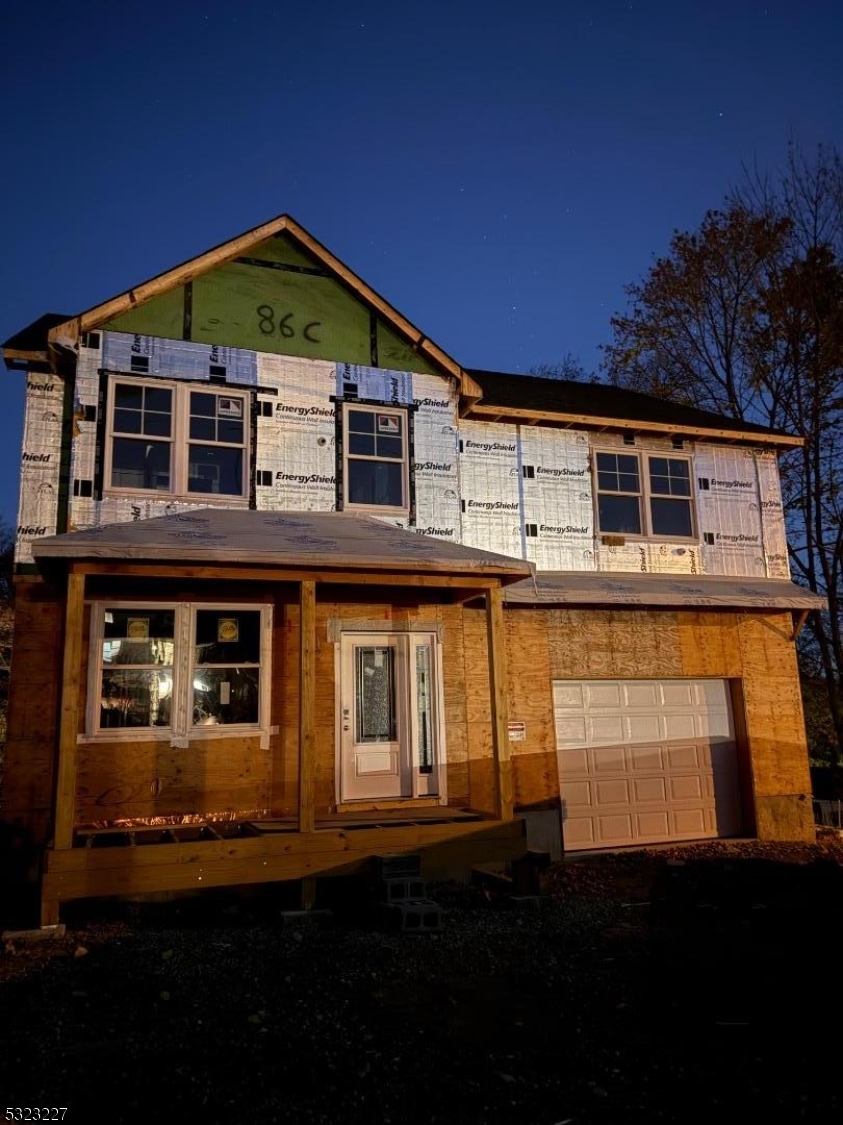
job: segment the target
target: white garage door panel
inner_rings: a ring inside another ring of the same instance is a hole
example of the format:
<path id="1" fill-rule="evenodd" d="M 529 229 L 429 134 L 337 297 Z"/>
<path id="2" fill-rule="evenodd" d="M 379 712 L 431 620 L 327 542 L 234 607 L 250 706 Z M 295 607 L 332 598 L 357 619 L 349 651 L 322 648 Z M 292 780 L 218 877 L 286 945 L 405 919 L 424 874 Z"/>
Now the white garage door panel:
<path id="1" fill-rule="evenodd" d="M 589 734 L 589 745 L 594 746 L 606 745 L 611 746 L 625 741 L 623 715 L 601 716 L 592 714 L 585 725 Z"/>
<path id="2" fill-rule="evenodd" d="M 658 685 L 650 682 L 628 682 L 625 686 L 623 692 L 627 707 L 643 707 L 652 709 L 661 702 Z"/>
<path id="3" fill-rule="evenodd" d="M 586 721 L 584 717 L 573 717 L 556 710 L 556 724 L 558 747 L 568 744 L 576 746 L 584 746 L 588 740 Z"/>
<path id="4" fill-rule="evenodd" d="M 670 819 L 667 812 L 639 814 L 636 818 L 636 828 L 639 836 L 647 836 L 654 839 L 661 839 L 668 838 L 670 833 Z"/>
<path id="5" fill-rule="evenodd" d="M 682 740 L 686 739 L 693 740 L 699 735 L 699 728 L 696 715 L 692 713 L 682 714 L 668 714 L 663 716 L 662 727 L 664 731 L 664 737 L 669 741 Z"/>
<path id="6" fill-rule="evenodd" d="M 665 778 L 649 778 L 647 779 L 635 779 L 633 783 L 633 800 L 638 805 L 655 802 L 660 803 L 666 803 L 667 797 Z"/>
<path id="7" fill-rule="evenodd" d="M 670 797 L 671 804 L 680 801 L 699 801 L 710 794 L 711 786 L 705 783 L 709 780 L 698 775 L 682 777 L 674 777 L 669 779 Z"/>
<path id="8" fill-rule="evenodd" d="M 558 753 L 560 769 L 568 779 L 582 776 L 589 776 L 591 771 L 589 765 L 589 751 L 584 747 L 576 750 L 562 749 Z"/>
<path id="9" fill-rule="evenodd" d="M 621 694 L 624 686 L 619 682 L 594 682 L 584 684 L 584 692 L 586 700 L 592 709 L 601 708 L 619 708 L 622 704 Z"/>
<path id="10" fill-rule="evenodd" d="M 590 772 L 599 775 L 625 773 L 627 768 L 626 762 L 627 749 L 623 744 L 602 747 L 588 754 L 588 760 L 590 764 Z"/>
<path id="11" fill-rule="evenodd" d="M 698 698 L 696 691 L 697 685 L 689 682 L 673 681 L 675 682 L 662 682 L 661 688 L 662 696 L 662 701 L 665 707 L 689 708 L 694 705 Z"/>
<path id="12" fill-rule="evenodd" d="M 595 788 L 596 804 L 600 807 L 619 805 L 627 806 L 631 803 L 630 786 L 625 780 L 598 782 Z"/>
<path id="13" fill-rule="evenodd" d="M 740 830 L 740 812 L 734 732 L 727 682 L 722 680 L 648 680 L 555 682 L 554 696 L 565 843 L 567 851 L 733 834 Z"/>
<path id="14" fill-rule="evenodd" d="M 582 709 L 584 702 L 584 685 L 580 683 L 558 682 L 556 686 L 557 690 L 555 696 L 555 704 L 560 710 L 564 708 L 571 707 L 578 709 Z"/>
<path id="15" fill-rule="evenodd" d="M 710 767 L 710 758 L 704 746 L 692 743 L 685 743 L 678 745 L 667 745 L 665 748 L 666 768 L 672 772 L 677 772 L 683 770 L 690 770 L 697 771 Z"/>

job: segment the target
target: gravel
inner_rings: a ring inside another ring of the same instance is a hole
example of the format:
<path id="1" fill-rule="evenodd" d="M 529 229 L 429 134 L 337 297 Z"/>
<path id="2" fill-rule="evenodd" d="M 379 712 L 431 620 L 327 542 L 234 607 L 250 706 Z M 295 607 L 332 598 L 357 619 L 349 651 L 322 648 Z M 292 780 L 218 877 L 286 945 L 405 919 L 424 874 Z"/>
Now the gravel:
<path id="1" fill-rule="evenodd" d="M 837 1041 L 823 1030 L 825 1014 L 839 1009 L 838 962 L 843 932 L 843 843 L 828 832 L 818 846 L 716 843 L 558 864 L 547 876 L 551 893 L 542 904 L 514 909 L 503 898 L 450 884 L 431 889 L 445 910 L 441 932 L 414 936 L 379 931 L 375 913 L 336 911 L 331 925 L 315 919 L 284 925 L 278 892 L 205 896 L 162 905 L 113 904 L 76 908 L 64 939 L 32 945 L 9 943 L 0 958 L 0 1107 L 67 1106 L 66 1122 L 136 1122 L 157 1114 L 168 1122 L 190 1113 L 203 1122 L 400 1123 L 413 1121 L 530 1124 L 727 1121 L 773 1113 L 783 1120 L 834 1120 L 843 1107 L 837 1088 Z"/>

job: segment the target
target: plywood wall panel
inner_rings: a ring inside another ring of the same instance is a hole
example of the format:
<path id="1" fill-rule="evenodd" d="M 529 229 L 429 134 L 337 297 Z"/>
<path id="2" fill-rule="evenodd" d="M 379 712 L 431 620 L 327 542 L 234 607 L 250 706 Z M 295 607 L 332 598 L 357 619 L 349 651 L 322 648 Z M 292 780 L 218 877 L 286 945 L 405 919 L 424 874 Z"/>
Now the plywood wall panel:
<path id="1" fill-rule="evenodd" d="M 509 708 L 509 721 L 525 723 L 525 741 L 512 741 L 509 745 L 512 763 L 515 807 L 522 809 L 544 804 L 553 799 L 558 791 L 558 777 L 546 614 L 538 609 L 506 615 L 506 630 Z"/>
<path id="2" fill-rule="evenodd" d="M 490 813 L 495 812 L 497 799 L 497 778 L 493 758 L 490 692 L 488 669 L 488 653 L 485 611 L 472 609 L 466 611 L 464 621 L 466 689 L 466 710 L 470 800 L 471 808 Z"/>
<path id="3" fill-rule="evenodd" d="M 11 693 L 7 715 L 7 732 L 2 794 L 2 819 L 22 824 L 32 832 L 34 843 L 46 842 L 52 803 L 53 774 L 58 726 L 58 685 L 61 673 L 63 626 L 63 611 L 57 592 L 38 579 L 18 579 L 15 588 L 15 618 L 12 663 L 14 689 Z"/>
<path id="4" fill-rule="evenodd" d="M 551 679 L 612 678 L 647 678 L 680 674 L 681 658 L 677 642 L 679 632 L 674 612 L 630 611 L 553 610 L 548 614 L 548 648 Z"/>
<path id="5" fill-rule="evenodd" d="M 269 750 L 261 750 L 259 737 L 223 737 L 192 741 L 187 748 L 172 747 L 168 742 L 119 741 L 91 743 L 79 747 L 78 758 L 76 824 L 80 825 L 103 824 L 128 819 L 190 815 L 206 816 L 226 815 L 234 819 L 268 809 L 271 795 L 271 766 Z"/>

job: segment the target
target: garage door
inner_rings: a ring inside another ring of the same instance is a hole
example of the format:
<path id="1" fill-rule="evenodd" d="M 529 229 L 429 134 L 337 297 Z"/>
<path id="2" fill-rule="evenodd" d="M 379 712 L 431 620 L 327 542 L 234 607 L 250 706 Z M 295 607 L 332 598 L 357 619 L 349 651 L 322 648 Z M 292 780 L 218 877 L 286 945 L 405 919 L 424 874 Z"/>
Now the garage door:
<path id="1" fill-rule="evenodd" d="M 727 680 L 618 680 L 610 681 L 555 681 L 554 700 L 565 850 L 577 850 L 738 834 L 741 828 L 737 763 L 733 721 Z"/>

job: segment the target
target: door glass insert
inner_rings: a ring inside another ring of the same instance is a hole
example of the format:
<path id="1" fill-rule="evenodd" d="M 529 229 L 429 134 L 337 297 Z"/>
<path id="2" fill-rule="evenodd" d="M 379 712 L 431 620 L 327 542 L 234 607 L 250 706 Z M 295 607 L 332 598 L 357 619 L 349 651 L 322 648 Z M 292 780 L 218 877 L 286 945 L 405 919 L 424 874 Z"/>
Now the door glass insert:
<path id="1" fill-rule="evenodd" d="M 356 742 L 388 742 L 396 740 L 396 714 L 394 652 L 390 646 L 355 646 L 356 715 Z"/>
<path id="2" fill-rule="evenodd" d="M 431 645 L 416 645 L 416 689 L 418 732 L 418 763 L 420 772 L 426 774 L 433 773 L 433 706 L 431 677 L 432 673 Z"/>

